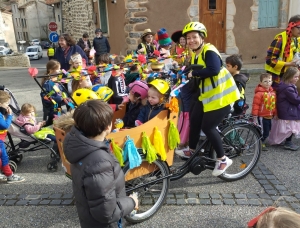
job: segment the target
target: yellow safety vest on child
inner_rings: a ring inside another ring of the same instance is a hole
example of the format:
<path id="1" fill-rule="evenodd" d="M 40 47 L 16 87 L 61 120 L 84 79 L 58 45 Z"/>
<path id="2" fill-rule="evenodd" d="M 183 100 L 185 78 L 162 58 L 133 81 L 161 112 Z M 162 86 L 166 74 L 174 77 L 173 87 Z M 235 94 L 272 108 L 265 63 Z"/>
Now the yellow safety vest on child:
<path id="1" fill-rule="evenodd" d="M 199 98 L 199 100 L 203 103 L 204 111 L 205 112 L 216 110 L 220 109 L 228 105 L 233 103 L 240 98 L 240 93 L 232 76 L 226 68 L 222 66 L 219 74 L 211 77 L 207 78 L 201 80 L 199 87 L 201 91 Z M 202 65 L 206 68 L 205 62 L 203 59 L 207 50 L 213 51 L 219 55 L 221 60 L 221 57 L 218 51 L 214 46 L 209 43 L 204 45 L 202 50 L 199 54 L 197 64 Z M 192 53 L 191 63 L 194 63 L 195 57 L 195 53 Z"/>

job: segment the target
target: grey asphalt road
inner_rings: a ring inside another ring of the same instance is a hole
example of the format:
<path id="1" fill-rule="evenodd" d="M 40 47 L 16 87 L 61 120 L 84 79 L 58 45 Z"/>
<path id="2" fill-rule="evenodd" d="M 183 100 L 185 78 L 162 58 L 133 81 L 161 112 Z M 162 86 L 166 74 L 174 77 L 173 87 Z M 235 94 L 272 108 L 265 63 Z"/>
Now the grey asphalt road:
<path id="1" fill-rule="evenodd" d="M 245 227 L 248 220 L 258 214 L 265 207 L 236 206 L 238 205 L 228 206 L 223 205 L 207 206 L 200 205 L 190 206 L 183 205 L 177 206 L 165 205 L 154 217 L 149 220 L 137 225 L 128 225 L 128 227 L 204 227 L 210 228 L 221 227 Z M 17 173 L 25 177 L 27 181 L 17 184 L 11 185 L 0 183 L 0 194 L 19 194 L 72 193 L 71 181 L 65 177 L 61 166 L 57 172 L 53 173 L 47 171 L 46 166 L 50 159 L 49 155 L 49 151 L 45 150 L 24 154 L 24 159 L 18 167 Z M 0 227 L 79 227 L 75 206 L 0 206 Z M 190 174 L 179 180 L 171 183 L 170 192 L 219 193 L 264 193 L 264 190 L 252 174 L 242 180 L 230 183 L 226 183 L 219 179 L 211 176 L 210 171 L 206 171 L 197 176 Z M 300 192 L 299 162 L 300 162 L 299 152 L 291 152 L 283 150 L 281 147 L 270 147 L 269 151 L 262 153 L 261 160 L 288 189 L 293 194 Z M 20 105 L 26 102 L 33 103 L 37 109 L 37 119 L 42 119 L 42 108 L 39 93 L 39 87 L 28 74 L 26 69 L 14 70 L 0 70 L 0 84 L 3 84 L 12 91 L 17 100 Z M 247 98 L 249 103 L 251 103 L 254 89 L 258 82 L 257 76 L 252 76 L 247 89 Z M 45 70 L 42 69 L 47 61 L 46 57 L 40 60 L 31 61 L 32 66 L 40 68 L 39 70 L 42 74 Z M 183 162 L 176 157 L 174 165 L 178 165 Z M 298 140 L 294 140 L 295 144 L 299 144 Z"/>

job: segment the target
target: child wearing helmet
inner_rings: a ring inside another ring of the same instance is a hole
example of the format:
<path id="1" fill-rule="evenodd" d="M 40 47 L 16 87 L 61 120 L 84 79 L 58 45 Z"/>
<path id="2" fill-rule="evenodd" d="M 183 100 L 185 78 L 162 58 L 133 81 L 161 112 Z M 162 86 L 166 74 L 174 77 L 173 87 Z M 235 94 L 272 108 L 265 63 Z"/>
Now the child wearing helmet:
<path id="1" fill-rule="evenodd" d="M 164 109 L 164 105 L 166 100 L 167 99 L 170 92 L 170 88 L 167 82 L 161 79 L 154 79 L 148 84 L 149 88 L 148 93 L 148 100 L 147 105 L 146 105 L 142 108 L 141 109 L 139 114 L 135 122 L 135 125 L 138 126 L 148 121 L 154 117 L 160 112 Z"/>
<path id="2" fill-rule="evenodd" d="M 240 94 L 232 76 L 223 65 L 221 56 L 216 47 L 209 43 L 205 43 L 204 40 L 207 36 L 207 31 L 205 26 L 199 22 L 189 22 L 184 28 L 182 33 L 186 38 L 189 48 L 193 50 L 191 58 L 191 64 L 196 64 L 204 67 L 200 70 L 193 70 L 188 73 L 189 85 L 193 85 L 193 92 L 190 107 L 190 113 L 189 149 L 178 150 L 174 152 L 182 157 L 189 158 L 194 152 L 198 143 L 200 131 L 202 130 L 211 143 L 217 155 L 217 159 L 215 167 L 212 173 L 213 176 L 219 176 L 232 164 L 232 160 L 225 155 L 220 134 L 216 128 L 225 117 L 230 113 L 231 105 L 240 98 Z"/>
<path id="3" fill-rule="evenodd" d="M 68 83 L 68 93 L 72 95 L 74 91 L 75 91 L 81 88 L 90 88 L 92 85 L 92 83 L 87 71 L 85 70 L 81 70 L 78 75 L 74 75 L 74 79 L 70 80 Z"/>
<path id="4" fill-rule="evenodd" d="M 149 89 L 148 85 L 141 81 L 133 81 L 135 82 L 129 84 L 129 101 L 127 104 L 126 112 L 124 118 L 123 117 L 124 127 L 126 128 L 130 128 L 135 127 L 135 121 L 137 118 L 144 103 L 146 103 L 146 99 L 148 95 L 148 91 Z"/>

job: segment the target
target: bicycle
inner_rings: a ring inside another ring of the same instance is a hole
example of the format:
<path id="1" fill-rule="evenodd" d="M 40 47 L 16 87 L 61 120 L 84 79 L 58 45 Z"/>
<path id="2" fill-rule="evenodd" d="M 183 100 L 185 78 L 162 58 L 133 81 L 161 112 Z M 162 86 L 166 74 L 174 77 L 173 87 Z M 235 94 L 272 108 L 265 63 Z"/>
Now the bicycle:
<path id="1" fill-rule="evenodd" d="M 124 218 L 131 223 L 139 223 L 149 219 L 161 208 L 168 193 L 170 181 L 178 180 L 190 172 L 195 175 L 199 175 L 203 171 L 207 169 L 213 170 L 216 162 L 216 154 L 208 138 L 200 141 L 194 153 L 183 165 L 178 168 L 171 170 L 167 163 L 160 160 L 157 160 L 150 165 L 145 159 L 145 155 L 140 151 L 143 161 L 142 166 L 136 168 L 148 169 L 149 173 L 130 180 L 126 180 L 126 191 L 128 195 L 133 192 L 137 192 L 139 196 L 140 208 L 134 213 Z M 241 179 L 248 175 L 256 165 L 259 159 L 261 151 L 261 128 L 253 122 L 253 118 L 249 114 L 242 117 L 229 117 L 222 122 L 219 126 L 219 132 L 221 136 L 226 157 L 233 159 L 233 163 L 219 178 L 228 181 L 233 181 Z M 125 180 L 127 175 L 136 170 L 129 170 L 129 164 L 126 164 L 123 170 L 125 174 Z"/>

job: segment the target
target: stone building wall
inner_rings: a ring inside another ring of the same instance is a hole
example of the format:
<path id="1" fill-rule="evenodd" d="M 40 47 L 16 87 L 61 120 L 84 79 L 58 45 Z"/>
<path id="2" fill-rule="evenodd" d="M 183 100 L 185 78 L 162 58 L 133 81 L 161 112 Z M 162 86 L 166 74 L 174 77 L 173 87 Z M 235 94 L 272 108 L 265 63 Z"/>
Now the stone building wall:
<path id="1" fill-rule="evenodd" d="M 83 33 L 87 32 L 88 33 L 90 37 L 94 37 L 94 33 L 95 25 L 93 19 L 93 5 L 92 0 L 73 0 L 71 1 L 62 1 L 62 16 L 64 33 L 68 33 L 76 39 L 76 41 L 78 41 L 80 37 L 81 39 Z"/>
<path id="2" fill-rule="evenodd" d="M 138 44 L 141 42 L 140 37 L 143 32 L 145 28 L 151 28 L 153 32 L 155 32 L 162 27 L 166 28 L 170 36 L 174 31 L 182 29 L 184 25 L 191 21 L 199 21 L 199 0 L 181 1 L 183 0 L 166 0 L 162 1 L 158 0 L 125 0 L 125 7 L 127 11 L 125 15 L 125 24 L 124 29 L 126 36 L 127 52 L 131 52 L 132 50 L 136 50 Z M 173 11 L 172 12 L 166 13 L 167 10 Z M 170 4 L 171 7 L 165 7 Z"/>

